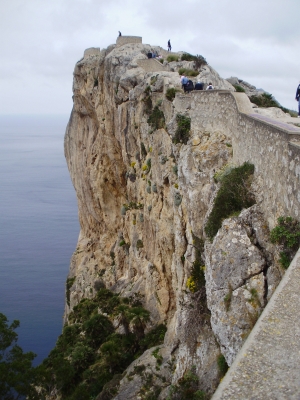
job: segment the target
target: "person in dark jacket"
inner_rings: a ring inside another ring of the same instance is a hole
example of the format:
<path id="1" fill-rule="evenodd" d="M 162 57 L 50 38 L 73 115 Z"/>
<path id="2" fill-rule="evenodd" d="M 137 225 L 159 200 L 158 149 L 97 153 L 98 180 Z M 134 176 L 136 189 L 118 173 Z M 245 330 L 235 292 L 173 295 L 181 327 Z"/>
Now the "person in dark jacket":
<path id="1" fill-rule="evenodd" d="M 193 80 L 188 80 L 188 81 L 184 88 L 184 92 L 190 93 L 190 92 L 194 90 L 194 85 L 192 81 Z"/>
<path id="2" fill-rule="evenodd" d="M 195 85 L 195 90 L 203 90 L 203 83 L 199 81 L 197 81 L 197 83 Z"/>
<path id="3" fill-rule="evenodd" d="M 296 91 L 296 96 L 295 98 L 297 102 L 298 100 L 298 118 L 300 118 L 300 81 Z"/>
<path id="4" fill-rule="evenodd" d="M 121 32 L 119 30 L 118 33 L 119 31 L 119 36 L 122 36 Z"/>
<path id="5" fill-rule="evenodd" d="M 171 51 L 171 47 L 172 49 L 170 40 L 169 38 L 168 43 L 168 51 L 172 52 Z"/>

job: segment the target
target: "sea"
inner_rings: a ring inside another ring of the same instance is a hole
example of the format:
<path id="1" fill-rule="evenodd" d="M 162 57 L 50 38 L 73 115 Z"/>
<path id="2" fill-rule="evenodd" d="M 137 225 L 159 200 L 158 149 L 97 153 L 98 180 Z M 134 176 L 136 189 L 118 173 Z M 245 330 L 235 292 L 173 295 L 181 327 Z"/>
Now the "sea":
<path id="1" fill-rule="evenodd" d="M 33 365 L 38 365 L 49 353 L 62 331 L 64 306 L 65 286 L 71 256 L 76 247 L 79 231 L 77 203 L 75 192 L 68 171 L 63 148 L 64 135 L 69 116 L 65 115 L 8 115 L 0 115 L 0 312 L 6 315 L 10 323 L 16 319 L 20 321 L 20 326 L 16 331 L 18 335 L 18 344 L 26 351 L 32 351 L 37 354 Z"/>

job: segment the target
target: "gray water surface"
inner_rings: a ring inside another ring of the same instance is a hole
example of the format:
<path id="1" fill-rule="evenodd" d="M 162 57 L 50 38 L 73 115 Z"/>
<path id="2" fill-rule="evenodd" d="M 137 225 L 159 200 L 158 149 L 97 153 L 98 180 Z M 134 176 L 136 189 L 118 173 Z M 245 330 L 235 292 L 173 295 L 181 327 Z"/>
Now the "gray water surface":
<path id="1" fill-rule="evenodd" d="M 76 246 L 79 230 L 76 196 L 69 175 L 63 151 L 63 138 L 69 116 L 0 116 L 0 312 L 4 313 L 11 322 L 14 318 L 20 320 L 21 326 L 17 331 L 19 335 L 19 343 L 24 351 L 34 351 L 38 355 L 34 364 L 40 363 L 54 346 L 57 338 L 62 329 L 62 318 L 64 307 L 64 293 L 70 258 Z"/>

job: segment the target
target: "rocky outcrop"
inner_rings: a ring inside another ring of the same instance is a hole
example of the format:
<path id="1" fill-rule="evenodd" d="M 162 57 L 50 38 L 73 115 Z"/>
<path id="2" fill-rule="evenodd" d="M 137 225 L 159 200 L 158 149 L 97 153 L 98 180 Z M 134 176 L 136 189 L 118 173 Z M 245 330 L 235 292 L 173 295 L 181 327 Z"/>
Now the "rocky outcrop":
<path id="1" fill-rule="evenodd" d="M 217 337 L 228 365 L 231 365 L 241 347 L 281 278 L 280 270 L 274 262 L 275 249 L 269 242 L 269 232 L 262 214 L 256 205 L 242 212 L 239 216 L 225 220 L 207 253 L 206 272 L 206 285 L 208 305 L 211 311 L 211 318 L 212 328 Z"/>
<path id="2" fill-rule="evenodd" d="M 240 86 L 245 92 L 249 97 L 254 95 L 255 96 L 262 95 L 260 94 L 264 93 L 266 92 L 262 89 L 258 89 L 253 85 L 243 80 L 236 77 L 231 77 L 226 79 L 230 84 L 236 86 Z"/>
<path id="3" fill-rule="evenodd" d="M 69 276 L 71 280 L 65 314 L 66 322 L 70 311 L 83 298 L 92 298 L 101 286 L 127 297 L 137 294 L 151 315 L 147 330 L 162 321 L 168 328 L 164 343 L 159 349 L 159 366 L 151 348 L 132 364 L 120 382 L 119 393 L 115 399 L 136 399 L 143 384 L 142 374 L 151 372 L 154 386 L 160 386 L 159 399 L 166 399 L 169 385 L 176 383 L 194 365 L 201 389 L 209 394 L 213 393 L 220 379 L 217 360 L 222 352 L 230 364 L 280 278 L 268 240 L 268 232 L 261 213 L 255 206 L 235 218 L 224 221 L 221 229 L 212 244 L 199 256 L 197 244 L 204 239 L 203 229 L 218 187 L 213 178 L 215 173 L 232 160 L 232 139 L 219 130 L 210 132 L 198 129 L 193 120 L 186 140 L 178 134 L 178 115 L 184 116 L 186 124 L 190 117 L 190 96 L 181 93 L 180 78 L 177 71 L 180 66 L 192 67 L 191 62 L 174 62 L 165 70 L 152 72 L 141 67 L 153 47 L 139 43 L 129 43 L 117 47 L 111 46 L 98 52 L 87 52 L 85 57 L 76 64 L 74 72 L 74 106 L 65 135 L 65 153 L 71 177 L 77 194 L 80 226 L 81 230 L 76 250 L 72 257 Z M 196 257 L 206 266 L 206 288 L 193 293 L 186 287 Z M 212 81 L 217 89 L 234 89 L 208 65 L 199 71 L 198 79 L 207 82 Z M 174 101 L 168 100 L 165 95 L 171 87 L 178 91 Z M 230 293 L 230 301 L 223 301 Z"/>

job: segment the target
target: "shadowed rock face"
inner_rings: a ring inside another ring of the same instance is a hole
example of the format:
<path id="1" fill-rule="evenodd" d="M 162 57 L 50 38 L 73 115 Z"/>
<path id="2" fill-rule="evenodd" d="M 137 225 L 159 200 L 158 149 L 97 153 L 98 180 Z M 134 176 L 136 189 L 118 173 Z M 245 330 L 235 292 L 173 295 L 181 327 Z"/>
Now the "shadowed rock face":
<path id="1" fill-rule="evenodd" d="M 181 88 L 178 72 L 165 71 L 149 72 L 138 66 L 138 60 L 145 60 L 153 47 L 139 43 L 117 47 L 111 46 L 78 62 L 74 71 L 74 105 L 65 135 L 65 153 L 70 173 L 77 195 L 80 225 L 81 229 L 76 250 L 72 256 L 69 277 L 76 277 L 70 292 L 70 306 L 66 305 L 65 320 L 71 310 L 83 297 L 92 298 L 99 283 L 124 296 L 140 295 L 143 305 L 152 315 L 148 328 L 162 322 L 166 323 L 168 328 L 164 344 L 161 348 L 162 364 L 155 378 L 162 391 L 159 398 L 165 398 L 169 385 L 181 378 L 186 371 L 195 366 L 200 388 L 210 394 L 215 390 L 220 378 L 217 366 L 217 358 L 221 350 L 230 364 L 267 299 L 266 278 L 269 273 L 273 291 L 280 277 L 273 264 L 262 215 L 256 207 L 236 218 L 224 221 L 222 228 L 211 246 L 207 245 L 201 261 L 206 263 L 206 288 L 192 294 L 186 286 L 196 254 L 195 238 L 202 238 L 204 222 L 210 210 L 217 187 L 213 179 L 214 173 L 232 160 L 231 138 L 219 131 L 203 132 L 191 121 L 190 137 L 186 145 L 171 142 L 177 128 L 176 117 L 178 113 L 189 117 L 190 98 L 179 93 L 172 103 L 164 96 L 169 87 Z M 136 399 L 143 382 L 138 376 L 133 383 L 125 377 L 121 382 L 117 399 Z M 148 124 L 149 112 L 156 104 L 163 113 L 167 128 L 156 129 Z M 208 66 L 201 73 L 206 79 L 218 83 L 219 89 L 227 89 L 231 86 Z M 145 365 L 153 372 L 156 366 L 153 354 L 149 350 L 129 368 L 128 373 L 137 365 Z M 232 291 L 230 307 L 226 309 L 224 299 L 228 291 Z"/>

